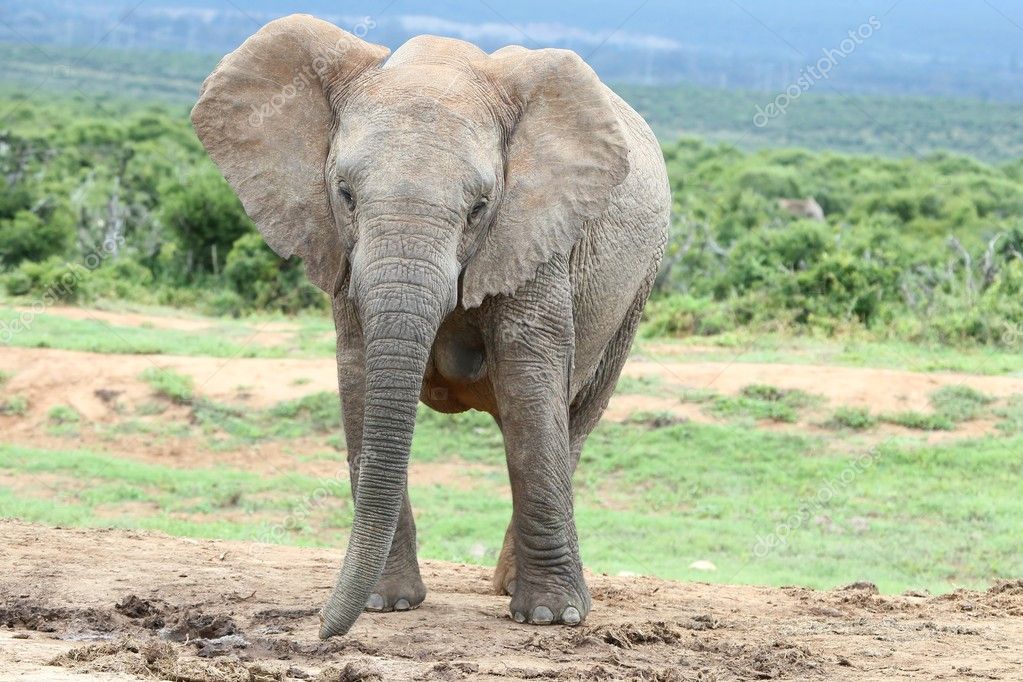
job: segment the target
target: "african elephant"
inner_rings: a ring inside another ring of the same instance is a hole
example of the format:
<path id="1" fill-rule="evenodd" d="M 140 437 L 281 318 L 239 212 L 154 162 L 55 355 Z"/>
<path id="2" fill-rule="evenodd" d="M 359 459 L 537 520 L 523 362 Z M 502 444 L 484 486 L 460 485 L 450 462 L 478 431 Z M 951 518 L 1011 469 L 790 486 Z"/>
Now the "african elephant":
<path id="1" fill-rule="evenodd" d="M 294 15 L 269 23 L 223 59 L 206 80 L 191 116 L 197 134 L 270 247 L 282 257 L 301 256 L 310 280 L 331 297 L 336 328 L 339 389 L 354 501 L 354 519 L 344 564 L 322 615 L 321 638 L 346 633 L 364 609 L 386 611 L 416 608 L 426 596 L 417 561 L 415 525 L 407 494 L 407 472 L 418 401 L 440 412 L 487 411 L 503 433 L 514 508 L 495 575 L 497 592 L 511 595 L 510 613 L 517 622 L 578 624 L 590 610 L 574 522 L 571 480 L 584 441 L 598 421 L 620 374 L 664 248 L 671 199 L 660 147 L 645 122 L 569 50 L 507 47 L 488 55 L 468 42 L 430 36 L 412 38 L 393 53 L 310 16 Z"/>

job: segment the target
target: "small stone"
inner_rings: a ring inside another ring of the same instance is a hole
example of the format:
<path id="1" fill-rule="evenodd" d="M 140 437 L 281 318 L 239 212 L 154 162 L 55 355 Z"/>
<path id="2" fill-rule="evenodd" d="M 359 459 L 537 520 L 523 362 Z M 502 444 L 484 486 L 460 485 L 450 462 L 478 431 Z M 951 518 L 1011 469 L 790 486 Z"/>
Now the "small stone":
<path id="1" fill-rule="evenodd" d="M 689 569 L 698 571 L 709 572 L 717 571 L 716 565 L 710 561 L 706 560 L 697 560 L 689 565 Z"/>

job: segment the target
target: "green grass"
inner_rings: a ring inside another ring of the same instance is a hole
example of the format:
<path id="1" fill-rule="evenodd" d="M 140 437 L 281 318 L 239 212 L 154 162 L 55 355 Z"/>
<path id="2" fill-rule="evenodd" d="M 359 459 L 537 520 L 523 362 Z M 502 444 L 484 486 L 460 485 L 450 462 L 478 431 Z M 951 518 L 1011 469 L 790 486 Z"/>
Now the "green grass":
<path id="1" fill-rule="evenodd" d="M 576 475 L 576 510 L 583 559 L 592 570 L 662 575 L 669 578 L 829 587 L 861 579 L 874 581 L 886 592 L 920 587 L 938 592 L 957 586 L 980 587 L 994 579 L 1023 573 L 1023 558 L 1018 551 L 1018 520 L 1023 514 L 1023 498 L 1018 494 L 1023 464 L 1017 456 L 1023 447 L 1023 436 L 973 441 L 938 447 L 887 444 L 869 456 L 827 448 L 823 440 L 729 425 L 674 424 L 661 427 L 607 423 L 592 434 Z M 40 483 L 15 490 L 0 488 L 0 515 L 54 524 L 153 528 L 180 535 L 250 539 L 342 547 L 351 521 L 346 467 L 339 453 L 337 474 L 325 480 L 298 474 L 264 476 L 221 467 L 187 470 L 135 462 L 89 451 L 50 451 L 0 445 L 0 473 Z M 447 417 L 423 410 L 413 446 L 414 461 L 462 461 L 488 464 L 474 488 L 409 481 L 423 557 L 493 564 L 511 513 L 500 433 L 488 416 L 471 413 Z M 695 559 L 710 559 L 720 570 L 710 575 L 686 568 Z"/>
<path id="2" fill-rule="evenodd" d="M 74 319 L 43 313 L 27 317 L 13 308 L 0 306 L 0 327 L 13 330 L 8 345 L 17 347 L 48 348 L 118 354 L 166 354 L 228 358 L 331 357 L 335 351 L 332 322 L 326 314 L 322 318 L 301 318 L 295 322 L 299 327 L 292 340 L 284 343 L 268 344 L 259 341 L 258 334 L 271 319 L 251 318 L 241 321 L 207 318 L 211 326 L 200 331 L 137 326 L 113 325 L 97 319 Z"/>
<path id="3" fill-rule="evenodd" d="M 999 417 L 998 429 L 1010 435 L 1023 434 L 1023 394 L 1017 394 L 1009 398 L 1003 406 L 999 407 L 994 410 L 995 415 Z"/>
<path id="4" fill-rule="evenodd" d="M 930 396 L 930 401 L 937 414 L 941 415 L 956 423 L 977 419 L 987 413 L 989 405 L 996 399 L 968 386 L 958 385 L 950 385 L 937 390 Z"/>
<path id="5" fill-rule="evenodd" d="M 57 425 L 78 423 L 80 420 L 80 414 L 72 407 L 65 405 L 57 405 L 48 410 L 48 420 L 53 424 Z"/>
<path id="6" fill-rule="evenodd" d="M 799 390 L 788 390 L 766 385 L 750 385 L 743 388 L 738 396 L 719 396 L 709 403 L 709 411 L 716 416 L 733 419 L 743 418 L 791 423 L 798 421 L 800 410 L 819 402 L 821 399 Z"/>
<path id="7" fill-rule="evenodd" d="M 19 416 L 26 414 L 28 406 L 28 400 L 22 394 L 15 394 L 6 396 L 0 399 L 0 415 Z"/>
<path id="8" fill-rule="evenodd" d="M 152 367 L 145 370 L 141 373 L 139 378 L 149 384 L 155 394 L 178 404 L 188 404 L 194 399 L 194 383 L 191 377 L 179 373 L 171 369 Z"/>
<path id="9" fill-rule="evenodd" d="M 335 393 L 321 392 L 293 400 L 284 401 L 264 410 L 235 407 L 203 399 L 196 402 L 193 407 L 193 416 L 201 431 L 213 439 L 212 443 L 218 448 L 230 448 L 272 439 L 296 438 L 314 434 L 335 434 L 341 431 L 340 406 L 338 397 Z"/>
<path id="10" fill-rule="evenodd" d="M 887 413 L 880 415 L 879 419 L 884 422 L 922 431 L 950 431 L 955 430 L 956 426 L 955 422 L 947 416 L 940 414 L 927 414 L 915 411 L 907 411 L 896 413 Z"/>
<path id="11" fill-rule="evenodd" d="M 832 416 L 825 425 L 840 428 L 845 428 L 855 430 L 864 430 L 872 428 L 877 425 L 878 420 L 867 408 L 847 407 L 839 407 L 834 412 Z"/>
<path id="12" fill-rule="evenodd" d="M 7 382 L 12 378 L 13 374 L 2 370 L 0 370 L 0 388 L 6 385 Z"/>
<path id="13" fill-rule="evenodd" d="M 713 336 L 680 339 L 656 338 L 639 338 L 637 348 L 645 355 L 656 359 L 683 362 L 697 362 L 716 361 L 732 363 L 810 364 L 895 369 L 919 372 L 949 371 L 988 375 L 1023 376 L 1023 352 L 1001 348 L 971 347 L 963 348 L 888 340 L 826 338 L 745 332 L 731 332 Z M 699 350 L 686 352 L 694 345 Z"/>

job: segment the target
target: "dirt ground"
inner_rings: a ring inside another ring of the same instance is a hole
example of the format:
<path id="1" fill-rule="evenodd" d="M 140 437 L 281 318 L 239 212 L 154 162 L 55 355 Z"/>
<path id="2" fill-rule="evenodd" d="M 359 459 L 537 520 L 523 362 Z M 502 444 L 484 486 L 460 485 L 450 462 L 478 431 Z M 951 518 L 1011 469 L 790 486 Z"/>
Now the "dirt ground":
<path id="1" fill-rule="evenodd" d="M 422 562 L 430 594 L 422 608 L 408 613 L 364 615 L 347 637 L 324 642 L 317 639 L 317 613 L 335 577 L 342 551 L 174 538 L 151 532 L 53 528 L 0 520 L 0 681 L 133 680 L 217 681 L 538 679 L 735 680 L 774 679 L 1023 679 L 1023 581 L 995 585 L 989 591 L 889 596 L 864 583 L 832 591 L 670 582 L 652 578 L 587 575 L 595 606 L 586 624 L 576 628 L 539 628 L 516 624 L 507 617 L 507 598 L 490 594 L 490 569 L 432 561 Z M 0 348 L 0 369 L 12 374 L 3 391 L 27 398 L 26 412 L 0 416 L 1 441 L 57 449 L 75 446 L 181 468 L 207 465 L 211 451 L 195 438 L 87 428 L 71 437 L 47 430 L 51 407 L 70 405 L 90 424 L 111 427 L 138 414 L 138 408 L 154 399 L 153 389 L 138 377 L 146 368 L 169 368 L 193 378 L 197 396 L 258 409 L 318 392 L 337 390 L 333 359 L 260 359 L 98 354 L 49 349 Z M 1000 400 L 1023 392 L 1023 378 L 823 366 L 700 361 L 701 348 L 693 347 L 676 360 L 662 347 L 657 358 L 633 357 L 623 373 L 630 379 L 656 379 L 646 392 L 618 391 L 605 418 L 620 421 L 651 411 L 700 422 L 716 421 L 700 404 L 679 399 L 681 392 L 696 389 L 736 396 L 748 384 L 764 384 L 822 395 L 822 405 L 801 415 L 796 424 L 760 423 L 761 428 L 814 432 L 836 406 L 867 407 L 873 412 L 930 411 L 929 396 L 943 385 L 968 385 Z M 263 474 L 289 471 L 314 475 L 336 474 L 337 459 L 296 459 L 294 452 L 323 449 L 323 438 L 308 436 L 285 443 L 268 441 L 216 453 L 218 463 Z M 203 332 L 211 320 L 56 308 L 45 313 L 101 320 L 111 324 Z M 491 469 L 466 462 L 413 463 L 413 480 L 474 488 Z M 924 434 L 881 424 L 863 439 L 912 434 L 925 440 L 971 437 L 996 431 L 993 419 L 959 423 L 954 431 Z M 172 404 L 152 419 L 186 423 L 190 408 Z M 13 490 L 40 484 L 41 478 L 0 479 Z M 275 322 L 264 333 L 291 336 L 296 330 Z"/>
<path id="2" fill-rule="evenodd" d="M 1023 581 L 1000 584 L 985 592 L 957 592 L 939 597 L 918 594 L 882 596 L 867 582 L 824 593 L 806 589 L 674 583 L 651 578 L 588 576 L 595 604 L 589 619 L 578 628 L 521 626 L 507 617 L 507 598 L 489 594 L 489 570 L 435 561 L 425 561 L 423 575 L 431 593 L 422 607 L 408 613 L 365 614 L 347 636 L 324 642 L 317 639 L 318 610 L 333 580 L 340 557 L 338 551 L 174 538 L 151 532 L 50 528 L 6 520 L 0 524 L 4 550 L 0 566 L 0 680 L 105 680 L 168 679 L 193 681 L 547 679 L 730 680 L 773 679 L 1020 679 L 1023 672 Z"/>

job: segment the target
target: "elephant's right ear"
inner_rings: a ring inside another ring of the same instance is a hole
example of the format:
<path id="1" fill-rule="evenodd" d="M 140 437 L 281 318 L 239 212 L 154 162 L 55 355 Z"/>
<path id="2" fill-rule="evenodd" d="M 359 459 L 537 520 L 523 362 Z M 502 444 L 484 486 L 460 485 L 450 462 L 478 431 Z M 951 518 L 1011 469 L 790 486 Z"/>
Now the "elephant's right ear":
<path id="1" fill-rule="evenodd" d="M 269 245 L 283 259 L 297 254 L 304 261 L 307 274 L 317 287 L 332 294 L 344 254 L 330 205 L 325 172 L 334 120 L 334 108 L 354 78 L 381 62 L 389 52 L 386 48 L 371 44 L 331 24 L 306 15 L 293 15 L 270 22 L 222 60 L 204 83 L 191 117 L 197 135 Z"/>

